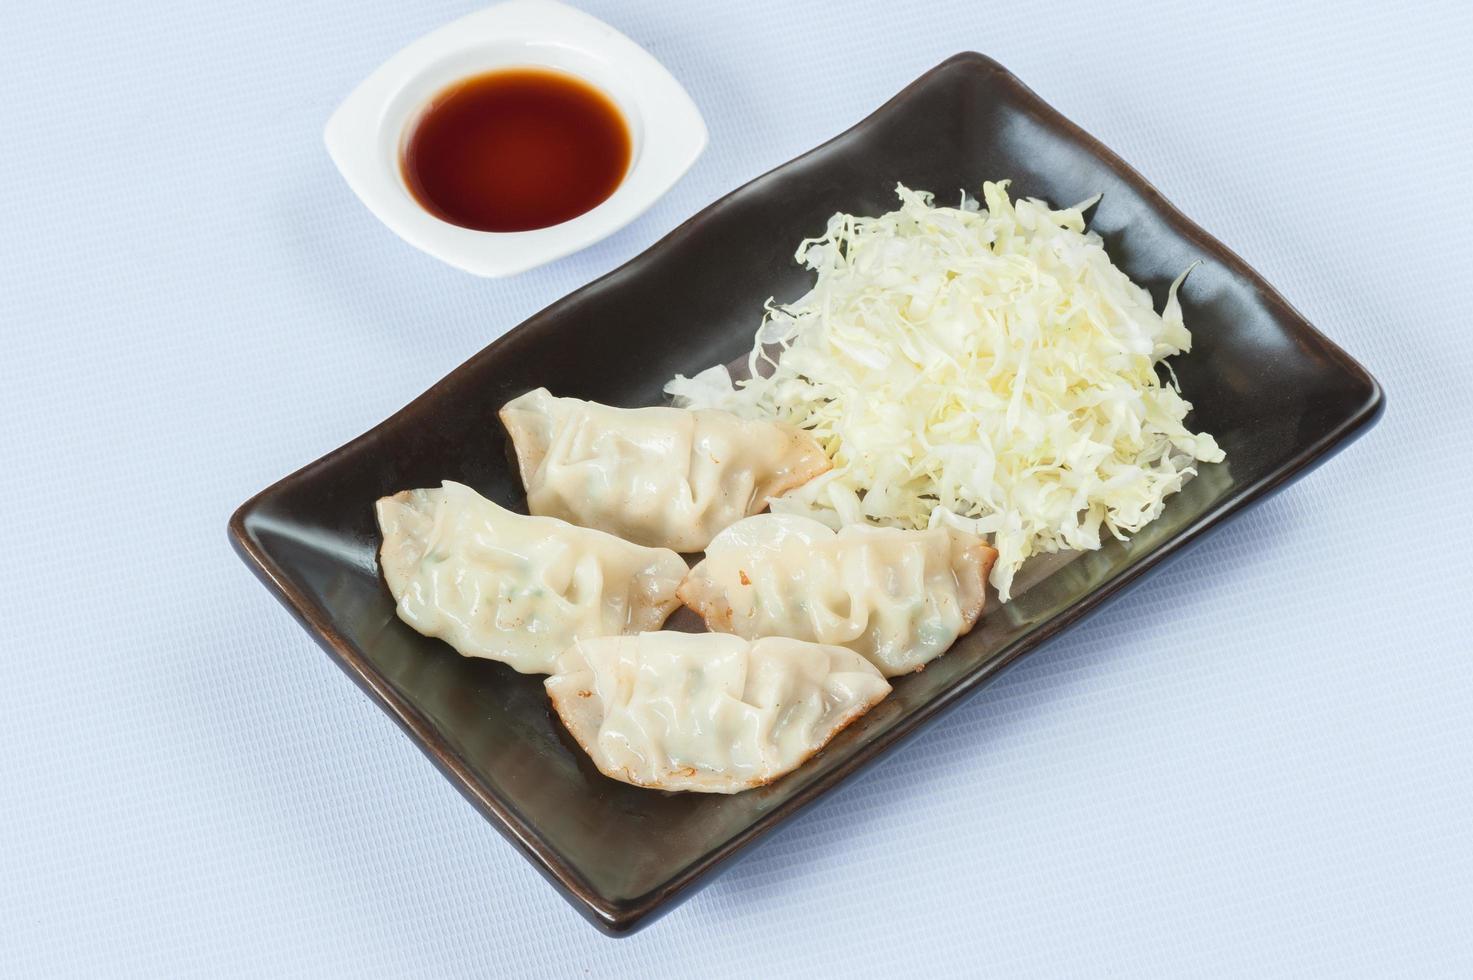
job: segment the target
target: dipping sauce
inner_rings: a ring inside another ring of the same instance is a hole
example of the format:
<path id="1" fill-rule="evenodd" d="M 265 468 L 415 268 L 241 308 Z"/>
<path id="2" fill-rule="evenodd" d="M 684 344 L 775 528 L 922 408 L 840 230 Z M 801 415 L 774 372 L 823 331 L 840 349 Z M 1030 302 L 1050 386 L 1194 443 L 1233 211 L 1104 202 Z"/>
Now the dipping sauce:
<path id="1" fill-rule="evenodd" d="M 467 78 L 441 91 L 420 115 L 403 147 L 402 172 L 410 192 L 428 212 L 452 224 L 491 233 L 525 231 L 556 225 L 588 211 L 609 197 L 625 177 L 631 158 L 631 137 L 622 113 L 606 94 L 575 76 L 548 69 L 522 68 L 493 71 Z"/>

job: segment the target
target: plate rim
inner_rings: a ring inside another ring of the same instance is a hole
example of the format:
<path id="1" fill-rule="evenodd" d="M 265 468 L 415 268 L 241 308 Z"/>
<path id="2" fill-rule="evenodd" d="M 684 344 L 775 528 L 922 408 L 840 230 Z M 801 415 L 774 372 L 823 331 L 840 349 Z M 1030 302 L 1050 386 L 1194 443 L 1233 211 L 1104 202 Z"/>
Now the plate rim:
<path id="1" fill-rule="evenodd" d="M 1022 656 L 1042 646 L 1200 541 L 1203 535 L 1329 459 L 1373 426 L 1385 412 L 1385 390 L 1364 366 L 1312 324 L 1238 254 L 1185 215 L 1127 161 L 1062 114 L 998 62 L 976 51 L 963 51 L 936 64 L 851 127 L 721 195 L 624 263 L 557 299 L 469 357 L 397 411 L 361 434 L 254 494 L 234 511 L 228 525 L 230 544 L 245 563 L 339 666 L 390 715 L 460 792 L 594 925 L 610 936 L 628 936 L 670 910 L 747 847 L 978 692 Z M 1330 431 L 1275 470 L 1207 510 L 1115 578 L 996 652 L 984 665 L 941 692 L 881 736 L 857 748 L 852 756 L 644 895 L 624 900 L 607 899 L 511 808 L 478 781 L 470 767 L 427 717 L 400 695 L 255 541 L 248 524 L 267 498 L 357 450 L 384 429 L 505 348 L 547 328 L 545 317 L 553 308 L 574 302 L 683 239 L 746 188 L 864 129 L 939 74 L 962 65 L 985 71 L 1010 88 L 1021 109 L 1065 133 L 1122 179 L 1178 233 L 1251 284 L 1276 313 L 1294 321 L 1325 357 L 1368 389 L 1366 400 Z"/>

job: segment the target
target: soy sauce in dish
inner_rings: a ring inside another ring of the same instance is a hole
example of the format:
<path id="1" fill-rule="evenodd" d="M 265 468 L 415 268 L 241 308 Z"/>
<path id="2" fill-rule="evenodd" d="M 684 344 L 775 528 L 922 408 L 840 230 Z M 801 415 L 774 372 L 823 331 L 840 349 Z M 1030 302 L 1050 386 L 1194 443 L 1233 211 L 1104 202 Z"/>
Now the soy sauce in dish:
<path id="1" fill-rule="evenodd" d="M 518 232 L 553 226 L 585 213 L 609 197 L 624 179 L 631 159 L 631 137 L 622 113 L 606 94 L 575 76 L 548 69 L 520 68 L 489 72 L 464 79 L 441 91 L 420 114 L 403 146 L 402 175 L 414 198 L 431 214 L 455 225 L 487 232 Z"/>

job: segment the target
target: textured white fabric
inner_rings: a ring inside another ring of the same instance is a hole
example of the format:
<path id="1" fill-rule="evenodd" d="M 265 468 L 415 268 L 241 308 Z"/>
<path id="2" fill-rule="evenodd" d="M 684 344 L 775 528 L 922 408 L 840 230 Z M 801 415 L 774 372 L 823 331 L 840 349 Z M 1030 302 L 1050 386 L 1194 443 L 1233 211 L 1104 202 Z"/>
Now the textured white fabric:
<path id="1" fill-rule="evenodd" d="M 1473 340 L 1467 298 L 1473 264 L 1472 9 L 1466 4 L 1009 4 L 589 3 L 590 8 L 644 44 L 686 84 L 709 121 L 711 147 L 689 175 L 641 221 L 587 252 L 507 282 L 476 281 L 413 251 L 376 223 L 335 174 L 320 141 L 324 119 L 353 84 L 403 43 L 470 8 L 466 4 L 255 0 L 71 5 L 9 1 L 0 6 L 0 456 L 9 499 L 0 511 L 0 973 L 16 976 L 472 976 L 1087 975 L 1466 975 L 1473 970 L 1473 609 L 1467 486 L 1473 478 Z M 229 552 L 224 521 L 247 495 L 370 427 L 524 316 L 628 258 L 726 190 L 845 128 L 944 56 L 969 47 L 988 53 L 1130 161 L 1382 378 L 1390 400 L 1384 423 L 1316 474 L 1239 519 L 775 836 L 684 906 L 637 937 L 614 942 L 585 925 L 338 670 Z"/>

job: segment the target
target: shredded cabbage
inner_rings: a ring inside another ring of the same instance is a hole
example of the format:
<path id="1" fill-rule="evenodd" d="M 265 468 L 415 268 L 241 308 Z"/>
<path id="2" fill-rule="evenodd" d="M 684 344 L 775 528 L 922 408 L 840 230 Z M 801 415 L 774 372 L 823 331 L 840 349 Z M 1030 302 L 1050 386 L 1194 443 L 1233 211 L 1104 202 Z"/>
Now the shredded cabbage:
<path id="1" fill-rule="evenodd" d="M 724 365 L 666 384 L 678 405 L 719 408 L 810 429 L 835 463 L 827 474 L 771 503 L 773 511 L 811 515 L 835 527 L 860 522 L 919 528 L 946 523 L 989 537 L 999 552 L 991 580 L 1005 602 L 1020 564 L 1039 553 L 1101 547 L 1101 528 L 1121 539 L 1160 515 L 1165 497 L 1181 488 L 1198 463 L 1225 458 L 1211 435 L 1187 431 L 1182 421 L 1190 409 L 1174 379 L 1163 384 L 1154 365 L 1192 345 L 1176 294 L 1187 272 L 1174 282 L 1159 316 L 1148 294 L 1112 263 L 1098 234 L 1086 231 L 1083 212 L 1095 199 L 1058 211 L 1035 199 L 1011 200 L 1004 181 L 984 183 L 982 203 L 963 196 L 959 207 L 935 207 L 931 194 L 897 186 L 901 208 L 875 218 L 835 213 L 822 236 L 802 241 L 794 258 L 818 275 L 811 292 L 789 305 L 770 300 L 747 364 L 752 377 L 734 384 Z"/>

